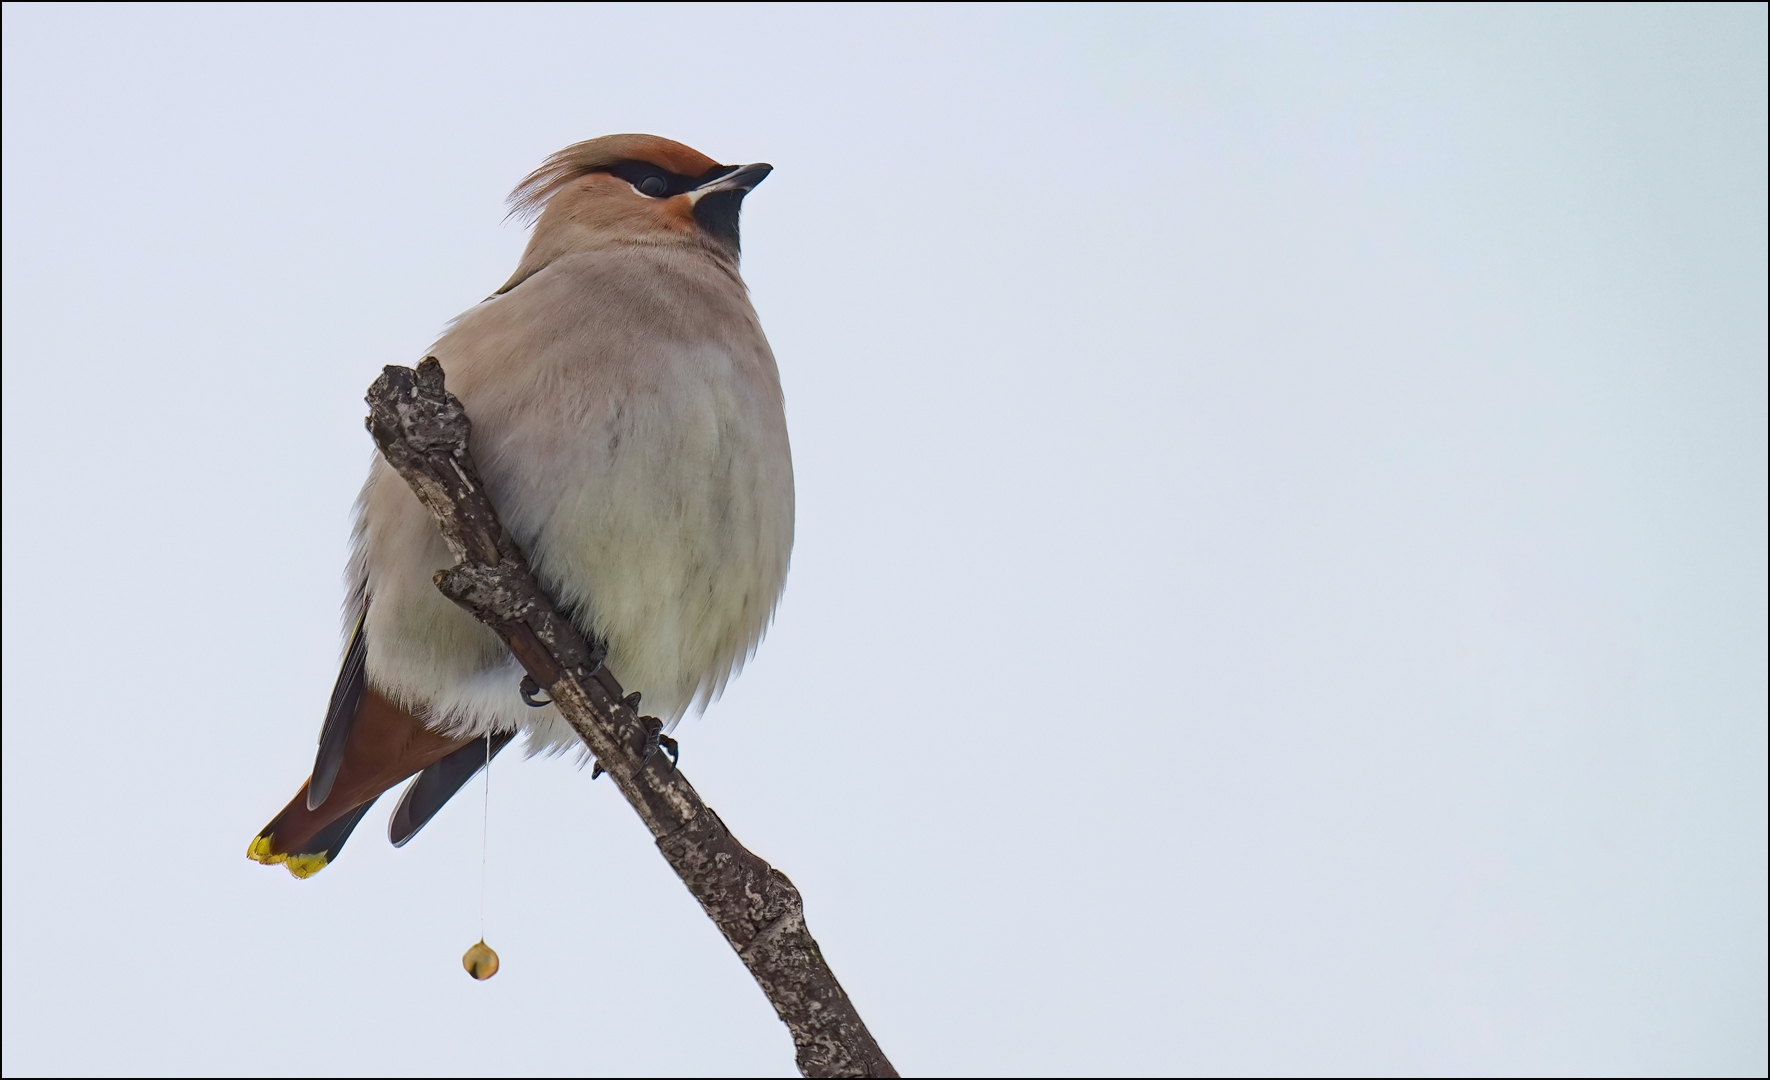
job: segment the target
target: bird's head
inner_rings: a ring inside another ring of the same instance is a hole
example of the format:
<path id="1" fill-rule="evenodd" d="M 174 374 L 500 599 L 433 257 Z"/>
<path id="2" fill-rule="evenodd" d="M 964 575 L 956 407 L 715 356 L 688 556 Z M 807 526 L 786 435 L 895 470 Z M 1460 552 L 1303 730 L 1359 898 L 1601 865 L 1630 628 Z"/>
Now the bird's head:
<path id="1" fill-rule="evenodd" d="M 518 272 L 500 293 L 563 253 L 621 243 L 698 245 L 735 263 L 739 249 L 739 214 L 744 197 L 773 170 L 768 164 L 723 165 L 682 144 L 649 134 L 608 135 L 575 144 L 555 153 L 519 184 L 510 197 L 511 214 L 520 217 L 538 216 L 535 232 Z"/>

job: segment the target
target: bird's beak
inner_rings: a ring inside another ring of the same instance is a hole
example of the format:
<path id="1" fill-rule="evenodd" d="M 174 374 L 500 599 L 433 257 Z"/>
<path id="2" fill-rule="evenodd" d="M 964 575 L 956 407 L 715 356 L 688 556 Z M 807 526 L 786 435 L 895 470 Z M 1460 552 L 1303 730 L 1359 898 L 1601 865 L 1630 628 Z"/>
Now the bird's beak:
<path id="1" fill-rule="evenodd" d="M 692 202 L 697 202 L 704 196 L 720 192 L 737 191 L 746 193 L 762 182 L 772 171 L 772 166 L 765 163 L 755 163 L 741 166 L 687 193 Z"/>

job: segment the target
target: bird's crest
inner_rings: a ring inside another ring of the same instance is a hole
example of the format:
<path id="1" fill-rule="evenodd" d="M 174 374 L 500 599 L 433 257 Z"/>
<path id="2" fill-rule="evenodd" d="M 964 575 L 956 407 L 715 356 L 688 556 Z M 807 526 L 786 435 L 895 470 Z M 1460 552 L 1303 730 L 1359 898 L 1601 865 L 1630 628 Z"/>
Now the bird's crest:
<path id="1" fill-rule="evenodd" d="M 698 177 L 721 167 L 719 163 L 687 146 L 662 137 L 642 134 L 616 134 L 583 141 L 554 153 L 518 185 L 509 197 L 510 216 L 527 222 L 538 216 L 553 196 L 575 180 L 623 162 L 644 161 L 681 176 Z"/>

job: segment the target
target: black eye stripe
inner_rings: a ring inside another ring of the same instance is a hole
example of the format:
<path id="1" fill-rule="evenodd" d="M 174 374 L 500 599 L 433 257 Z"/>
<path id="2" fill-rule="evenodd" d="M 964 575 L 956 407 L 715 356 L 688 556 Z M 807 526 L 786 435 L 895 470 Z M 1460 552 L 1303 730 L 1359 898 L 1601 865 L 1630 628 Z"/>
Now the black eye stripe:
<path id="1" fill-rule="evenodd" d="M 650 197 L 659 198 L 669 197 L 688 189 L 683 178 L 653 165 L 641 162 L 624 162 L 609 168 L 612 174 L 629 183 L 638 191 Z"/>
<path id="2" fill-rule="evenodd" d="M 632 185 L 638 191 L 653 198 L 668 198 L 696 188 L 735 170 L 737 166 L 717 166 L 699 177 L 692 178 L 673 173 L 647 162 L 630 161 L 614 165 L 607 171 Z"/>

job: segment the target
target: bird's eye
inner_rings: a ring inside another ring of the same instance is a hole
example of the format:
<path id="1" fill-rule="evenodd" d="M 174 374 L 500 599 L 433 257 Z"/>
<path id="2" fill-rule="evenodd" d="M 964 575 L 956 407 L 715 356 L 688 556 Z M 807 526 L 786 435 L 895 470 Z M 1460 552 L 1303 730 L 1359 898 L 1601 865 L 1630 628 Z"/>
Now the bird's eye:
<path id="1" fill-rule="evenodd" d="M 636 186 L 641 193 L 654 198 L 662 196 L 667 189 L 668 185 L 664 177 L 654 174 L 642 179 Z"/>

